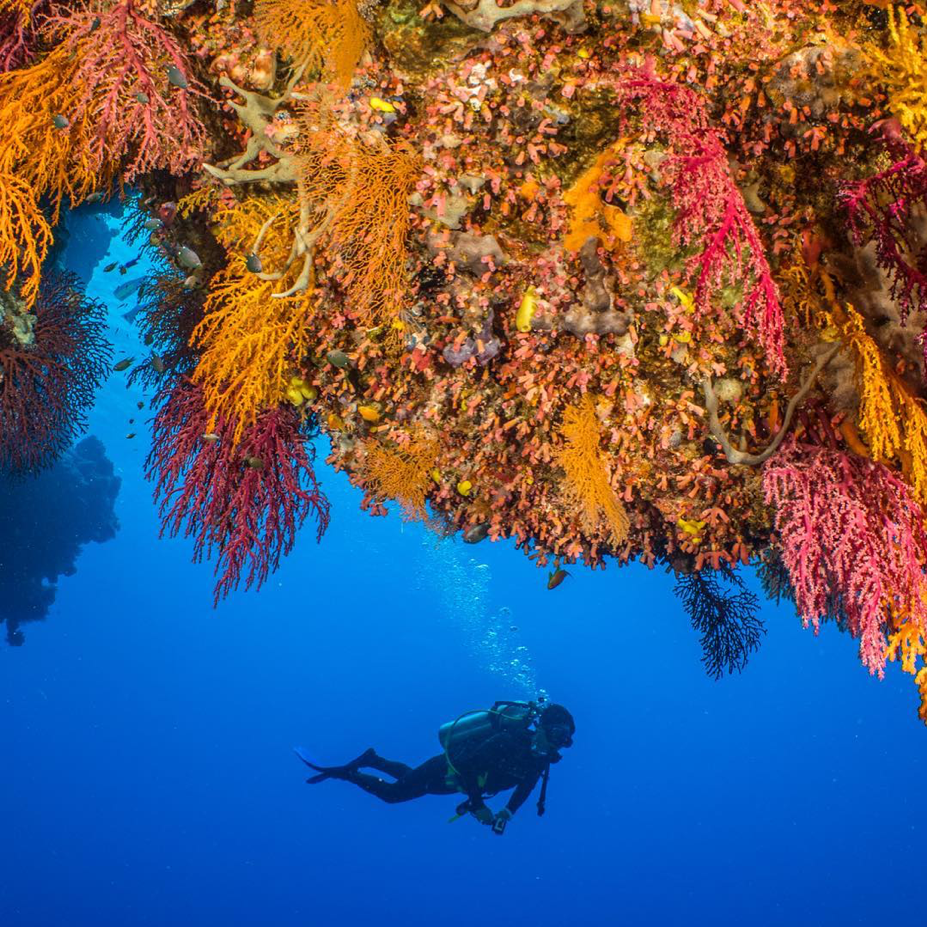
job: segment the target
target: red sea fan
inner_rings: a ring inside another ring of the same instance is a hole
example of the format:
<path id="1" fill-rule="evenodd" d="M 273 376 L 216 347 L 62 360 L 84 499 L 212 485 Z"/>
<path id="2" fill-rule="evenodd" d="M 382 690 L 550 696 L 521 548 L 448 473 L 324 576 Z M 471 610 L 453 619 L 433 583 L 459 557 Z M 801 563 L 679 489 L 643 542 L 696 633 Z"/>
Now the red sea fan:
<path id="1" fill-rule="evenodd" d="M 908 314 L 927 307 L 927 247 L 918 236 L 918 226 L 923 223 L 919 215 L 927 204 L 927 165 L 922 158 L 897 141 L 892 147 L 896 159 L 888 168 L 864 180 L 847 185 L 842 192 L 853 237 L 859 246 L 874 241 L 879 265 L 886 271 L 892 287 L 891 294 L 899 305 L 901 325 L 905 323 Z"/>
<path id="2" fill-rule="evenodd" d="M 52 463 L 84 429 L 86 413 L 92 405 L 95 391 L 108 373 L 111 349 L 105 338 L 105 308 L 100 304 L 86 299 L 76 287 L 77 279 L 72 275 L 46 273 L 39 296 L 32 310 L 35 319 L 30 336 L 27 326 L 14 329 L 13 319 L 31 319 L 21 314 L 13 293 L 2 294 L 3 321 L 0 325 L 0 469 L 17 472 L 34 472 Z"/>
<path id="3" fill-rule="evenodd" d="M 261 586 L 294 546 L 297 531 L 311 513 L 315 516 L 319 540 L 329 523 L 329 504 L 318 484 L 312 466 L 314 456 L 308 424 L 292 408 L 267 409 L 245 433 L 237 446 L 221 437 L 234 429 L 220 420 L 213 433 L 209 431 L 210 415 L 205 409 L 201 390 L 185 380 L 163 399 L 154 421 L 153 449 L 146 463 L 146 476 L 155 482 L 155 496 L 162 521 L 162 535 L 193 537 L 195 562 L 217 555 L 214 605 L 243 581 L 245 589 Z"/>
<path id="4" fill-rule="evenodd" d="M 624 103 L 636 103 L 644 132 L 665 135 L 670 149 L 659 169 L 669 184 L 676 215 L 673 233 L 678 246 L 697 249 L 687 262 L 687 273 L 694 286 L 695 305 L 700 312 L 712 312 L 712 302 L 722 287 L 728 283 L 744 287 L 740 321 L 766 351 L 768 363 L 783 378 L 788 370 L 784 355 L 783 316 L 778 294 L 759 234 L 730 171 L 727 154 L 719 133 L 710 126 L 703 98 L 691 88 L 667 82 L 643 70 L 618 83 L 619 100 Z"/>
<path id="5" fill-rule="evenodd" d="M 61 7 L 46 22 L 42 31 L 55 38 L 61 38 L 80 62 L 73 81 L 82 90 L 75 104 L 75 114 L 65 114 L 70 118 L 89 109 L 95 129 L 88 154 L 98 164 L 127 157 L 123 175 L 127 182 L 154 169 L 165 169 L 178 175 L 199 162 L 206 133 L 191 102 L 190 87 L 197 92 L 185 54 L 170 33 L 140 12 L 132 0 L 110 6 L 99 2 L 72 9 Z"/>
<path id="6" fill-rule="evenodd" d="M 790 444 L 764 466 L 765 501 L 774 507 L 776 528 L 780 536 L 783 561 L 789 574 L 799 615 L 818 630 L 821 619 L 833 613 L 835 607 L 851 633 L 860 639 L 860 657 L 871 672 L 882 674 L 886 658 L 886 635 L 903 619 L 927 631 L 927 578 L 923 569 L 927 559 L 927 537 L 922 510 L 912 498 L 908 487 L 884 465 L 826 447 Z"/>
<path id="7" fill-rule="evenodd" d="M 0 0 L 0 73 L 4 73 L 24 65 L 32 57 L 35 39 L 34 17 L 38 9 L 44 5 L 44 0 L 36 4 L 21 3 L 16 0 Z"/>

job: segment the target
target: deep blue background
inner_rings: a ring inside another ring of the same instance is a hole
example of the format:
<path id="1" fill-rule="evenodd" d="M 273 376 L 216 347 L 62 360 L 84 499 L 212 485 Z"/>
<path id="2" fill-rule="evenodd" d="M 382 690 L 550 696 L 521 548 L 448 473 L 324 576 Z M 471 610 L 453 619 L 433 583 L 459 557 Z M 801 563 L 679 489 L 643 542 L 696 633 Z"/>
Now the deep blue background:
<path id="1" fill-rule="evenodd" d="M 365 516 L 345 479 L 321 467 L 335 515 L 321 547 L 307 529 L 297 549 L 261 593 L 236 594 L 213 612 L 211 568 L 191 565 L 189 542 L 157 540 L 158 524 L 141 472 L 147 441 L 145 425 L 127 425 L 144 395 L 115 373 L 104 389 L 91 421 L 123 479 L 117 540 L 87 548 L 45 623 L 25 625 L 26 646 L 0 649 L 0 795 L 0 923 L 5 927 L 317 925 L 715 925 L 922 924 L 927 732 L 917 719 L 914 685 L 893 666 L 883 683 L 870 679 L 855 657 L 855 643 L 830 626 L 816 639 L 787 608 L 763 607 L 769 633 L 744 675 L 713 683 L 702 671 L 698 642 L 673 596 L 670 576 L 641 568 L 582 571 L 549 593 L 542 573 L 509 545 L 439 543 L 419 526 Z M 454 796 L 389 807 L 342 782 L 309 787 L 291 746 L 305 744 L 324 761 L 345 761 L 372 744 L 386 755 L 416 763 L 437 752 L 436 728 L 466 709 L 528 694 L 532 678 L 576 714 L 576 745 L 552 772 L 547 816 L 539 821 L 528 802 L 501 840 L 469 819 L 449 825 Z M 111 308 L 118 357 L 145 354 L 112 289 L 129 278 L 101 272 L 106 263 L 133 255 L 114 235 L 118 221 L 101 209 L 72 216 L 65 260 Z M 521 680 L 509 661 L 531 657 Z"/>

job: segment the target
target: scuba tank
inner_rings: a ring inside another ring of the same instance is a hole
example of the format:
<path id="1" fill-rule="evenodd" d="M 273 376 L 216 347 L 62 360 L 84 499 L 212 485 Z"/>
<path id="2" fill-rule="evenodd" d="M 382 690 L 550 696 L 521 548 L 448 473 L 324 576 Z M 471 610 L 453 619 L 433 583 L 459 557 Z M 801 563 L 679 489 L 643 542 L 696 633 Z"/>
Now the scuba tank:
<path id="1" fill-rule="evenodd" d="M 449 768 L 456 773 L 452 758 L 452 753 L 458 753 L 465 745 L 488 738 L 493 734 L 504 731 L 528 729 L 540 716 L 540 706 L 534 702 L 512 701 L 496 701 L 491 709 L 465 712 L 452 722 L 447 722 L 440 727 L 438 734 L 439 741 L 444 749 Z"/>
<path id="2" fill-rule="evenodd" d="M 453 762 L 451 752 L 460 750 L 465 745 L 488 738 L 499 731 L 528 730 L 537 724 L 545 707 L 546 699 L 543 695 L 538 701 L 496 701 L 491 709 L 467 711 L 453 721 L 441 725 L 438 732 L 439 741 L 444 750 L 448 766 L 447 784 L 453 788 L 460 788 L 460 774 Z M 537 804 L 537 812 L 540 817 L 545 813 L 547 789 L 550 771 L 550 761 L 543 770 L 540 798 Z M 465 814 L 468 803 L 464 801 L 450 821 L 455 821 Z"/>

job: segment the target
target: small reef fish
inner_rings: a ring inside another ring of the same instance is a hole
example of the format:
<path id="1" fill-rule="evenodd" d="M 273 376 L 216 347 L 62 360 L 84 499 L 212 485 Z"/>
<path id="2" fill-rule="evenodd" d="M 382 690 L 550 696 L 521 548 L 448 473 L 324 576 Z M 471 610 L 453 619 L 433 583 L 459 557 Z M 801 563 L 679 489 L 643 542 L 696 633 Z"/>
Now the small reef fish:
<path id="1" fill-rule="evenodd" d="M 157 230 L 163 226 L 162 220 L 158 218 L 152 218 L 147 220 L 144 224 L 144 229 L 151 231 Z"/>
<path id="2" fill-rule="evenodd" d="M 460 480 L 456 487 L 459 494 L 466 497 L 469 496 L 472 490 L 472 483 L 468 480 Z"/>
<path id="3" fill-rule="evenodd" d="M 193 270 L 201 266 L 202 262 L 196 252 L 186 246 L 182 246 L 177 253 L 177 259 L 182 266 L 188 269 Z"/>
<path id="4" fill-rule="evenodd" d="M 202 440 L 208 444 L 212 444 L 216 443 L 220 440 L 220 436 L 218 434 L 210 432 L 202 435 Z"/>
<path id="5" fill-rule="evenodd" d="M 126 438 L 128 439 L 132 439 L 136 436 L 136 432 L 130 432 L 126 434 Z"/>
<path id="6" fill-rule="evenodd" d="M 248 255 L 246 262 L 246 266 L 249 272 L 257 274 L 263 272 L 263 265 L 260 256 L 256 253 L 252 253 Z"/>
<path id="7" fill-rule="evenodd" d="M 547 588 L 548 590 L 552 590 L 561 584 L 570 574 L 565 570 L 561 568 L 551 572 L 548 579 Z"/>
<path id="8" fill-rule="evenodd" d="M 339 350 L 332 350 L 327 353 L 326 358 L 333 366 L 343 369 L 349 366 L 350 360 L 346 354 Z"/>
<path id="9" fill-rule="evenodd" d="M 365 421 L 372 423 L 378 422 L 380 418 L 380 413 L 374 406 L 366 405 L 358 406 L 358 412 Z"/>
<path id="10" fill-rule="evenodd" d="M 175 65 L 170 65 L 167 70 L 167 76 L 170 84 L 181 89 L 188 89 L 188 83 L 182 71 Z"/>
<path id="11" fill-rule="evenodd" d="M 153 354 L 151 360 L 151 366 L 157 374 L 163 374 L 166 368 L 162 359 L 158 354 Z"/>
<path id="12" fill-rule="evenodd" d="M 369 102 L 370 108 L 376 111 L 390 114 L 396 112 L 396 108 L 390 102 L 378 97 L 371 97 Z"/>
<path id="13" fill-rule="evenodd" d="M 141 309 L 141 305 L 137 305 L 132 309 L 122 314 L 122 318 L 130 323 L 134 323 L 138 314 Z"/>
<path id="14" fill-rule="evenodd" d="M 481 523 L 466 530 L 463 535 L 464 542 L 470 544 L 475 544 L 485 540 L 489 533 L 489 523 Z"/>
<path id="15" fill-rule="evenodd" d="M 128 269 L 132 267 L 140 261 L 138 256 L 134 257 L 122 265 L 123 268 Z"/>
<path id="16" fill-rule="evenodd" d="M 104 267 L 104 273 L 108 273 L 113 271 L 118 265 L 118 262 L 113 262 Z"/>
<path id="17" fill-rule="evenodd" d="M 138 401 L 137 404 L 137 408 L 141 411 L 144 407 L 144 402 L 142 401 Z"/>
<path id="18" fill-rule="evenodd" d="M 150 102 L 148 95 L 141 91 L 135 94 L 135 98 L 138 102 L 142 104 L 146 104 Z"/>
<path id="19" fill-rule="evenodd" d="M 124 301 L 138 289 L 145 282 L 145 277 L 134 278 L 121 284 L 114 289 L 114 295 L 120 301 Z"/>
<path id="20" fill-rule="evenodd" d="M 88 196 L 85 201 L 86 203 L 91 204 L 95 204 L 99 203 L 104 199 L 105 193 L 102 191 L 96 191 Z"/>
<path id="21" fill-rule="evenodd" d="M 125 370 L 129 368 L 133 362 L 134 358 L 132 357 L 128 357 L 116 363 L 112 369 L 116 372 L 120 372 Z"/>
<path id="22" fill-rule="evenodd" d="M 246 457 L 246 463 L 249 468 L 260 471 L 264 469 L 265 464 L 262 458 L 254 456 Z"/>
<path id="23" fill-rule="evenodd" d="M 61 114 L 57 114 L 53 116 L 52 121 L 54 127 L 60 130 L 67 128 L 70 124 L 68 118 Z"/>

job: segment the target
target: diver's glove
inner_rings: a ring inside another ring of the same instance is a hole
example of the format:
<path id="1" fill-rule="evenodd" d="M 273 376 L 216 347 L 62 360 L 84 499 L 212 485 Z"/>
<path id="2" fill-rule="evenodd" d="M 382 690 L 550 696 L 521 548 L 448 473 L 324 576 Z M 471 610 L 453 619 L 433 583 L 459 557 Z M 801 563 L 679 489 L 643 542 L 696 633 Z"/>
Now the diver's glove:
<path id="1" fill-rule="evenodd" d="M 481 806 L 471 810 L 471 814 L 481 823 L 485 825 L 495 825 L 495 816 L 489 807 L 482 805 Z"/>
<path id="2" fill-rule="evenodd" d="M 505 806 L 495 817 L 492 828 L 493 832 L 498 835 L 502 835 L 508 822 L 513 816 L 511 811 Z"/>

